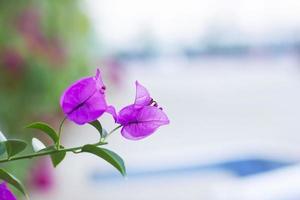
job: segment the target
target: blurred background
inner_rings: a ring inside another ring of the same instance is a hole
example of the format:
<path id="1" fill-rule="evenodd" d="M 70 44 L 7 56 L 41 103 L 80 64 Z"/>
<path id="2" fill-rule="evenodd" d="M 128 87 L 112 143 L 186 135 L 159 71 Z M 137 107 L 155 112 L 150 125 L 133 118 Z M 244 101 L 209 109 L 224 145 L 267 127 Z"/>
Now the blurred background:
<path id="1" fill-rule="evenodd" d="M 24 130 L 24 126 L 33 121 L 45 121 L 57 127 L 63 116 L 59 106 L 59 98 L 62 91 L 76 79 L 95 73 L 96 66 L 101 69 L 107 88 L 107 100 L 119 109 L 133 101 L 135 94 L 134 80 L 138 80 L 149 89 L 152 96 L 164 109 L 171 121 L 171 125 L 162 127 L 152 136 L 140 141 L 129 141 L 117 133 L 110 138 L 109 147 L 124 158 L 129 174 L 125 180 L 108 164 L 91 155 L 68 155 L 63 163 L 54 170 L 48 158 L 37 160 L 33 163 L 26 161 L 16 162 L 3 166 L 26 182 L 33 200 L 91 200 L 95 199 L 120 200 L 172 199 L 177 200 L 300 200 L 300 93 L 300 0 L 295 0 L 177 0 L 126 0 L 68 0 L 60 1 L 46 0 L 42 1 L 34 0 L 19 1 L 15 0 L 0 0 L 0 130 L 10 138 L 18 137 L 29 140 L 35 133 Z M 99 134 L 90 126 L 77 126 L 70 122 L 64 127 L 63 142 L 67 147 L 96 141 Z M 113 119 L 106 115 L 100 120 L 108 130 L 114 128 Z M 46 143 L 51 142 L 36 132 L 37 137 Z"/>

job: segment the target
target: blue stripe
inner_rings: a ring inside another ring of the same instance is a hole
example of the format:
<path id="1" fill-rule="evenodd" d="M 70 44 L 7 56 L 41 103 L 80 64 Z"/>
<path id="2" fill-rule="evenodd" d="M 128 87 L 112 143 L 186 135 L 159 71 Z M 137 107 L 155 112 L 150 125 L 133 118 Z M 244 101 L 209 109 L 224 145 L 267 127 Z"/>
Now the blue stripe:
<path id="1" fill-rule="evenodd" d="M 266 172 L 288 166 L 296 162 L 277 161 L 273 160 L 261 159 L 240 159 L 238 160 L 234 160 L 223 162 L 210 164 L 206 165 L 200 164 L 180 167 L 176 167 L 167 169 L 155 170 L 143 170 L 129 171 L 127 176 L 131 178 L 129 179 L 146 178 L 156 177 L 173 176 L 181 176 L 188 175 L 196 173 L 202 173 L 206 171 L 225 171 L 233 174 L 239 177 L 244 177 Z M 104 173 L 98 170 L 91 173 L 91 177 L 92 181 L 100 182 L 102 181 L 106 181 L 121 180 L 120 175 L 116 172 L 112 172 Z"/>

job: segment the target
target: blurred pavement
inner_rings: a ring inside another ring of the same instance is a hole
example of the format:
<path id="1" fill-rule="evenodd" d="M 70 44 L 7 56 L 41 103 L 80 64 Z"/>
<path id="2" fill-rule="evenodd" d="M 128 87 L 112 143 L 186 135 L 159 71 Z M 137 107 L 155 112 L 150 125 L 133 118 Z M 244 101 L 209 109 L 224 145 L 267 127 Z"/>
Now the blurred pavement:
<path id="1" fill-rule="evenodd" d="M 239 177 L 225 171 L 201 170 L 195 170 L 189 171 L 189 166 L 199 166 L 231 159 L 254 157 L 291 162 L 297 162 L 300 157 L 300 105 L 300 65 L 299 58 L 285 56 L 276 58 L 269 57 L 222 59 L 206 59 L 194 61 L 167 59 L 154 61 L 146 63 L 128 63 L 125 82 L 121 89 L 116 89 L 109 95 L 109 102 L 118 105 L 118 109 L 132 102 L 135 94 L 134 81 L 138 80 L 149 89 L 152 96 L 164 109 L 169 116 L 171 125 L 160 128 L 153 136 L 141 141 L 128 141 L 115 133 L 109 140 L 109 147 L 122 156 L 125 160 L 128 172 L 128 176 L 125 180 L 115 172 L 113 168 L 104 162 L 93 156 L 87 155 L 68 155 L 66 159 L 55 171 L 58 181 L 54 192 L 50 194 L 34 194 L 32 199 L 55 200 L 92 200 L 96 199 L 111 200 L 145 200 L 149 199 L 196 200 L 200 199 L 211 200 L 231 200 L 300 199 L 300 166 L 287 167 L 262 174 L 246 177 Z M 65 130 L 65 143 L 70 146 L 96 141 L 98 136 L 96 131 L 87 125 L 79 128 L 70 123 Z M 105 116 L 102 123 L 113 129 L 112 121 L 109 116 Z M 168 173 L 168 169 L 183 169 L 177 173 Z"/>

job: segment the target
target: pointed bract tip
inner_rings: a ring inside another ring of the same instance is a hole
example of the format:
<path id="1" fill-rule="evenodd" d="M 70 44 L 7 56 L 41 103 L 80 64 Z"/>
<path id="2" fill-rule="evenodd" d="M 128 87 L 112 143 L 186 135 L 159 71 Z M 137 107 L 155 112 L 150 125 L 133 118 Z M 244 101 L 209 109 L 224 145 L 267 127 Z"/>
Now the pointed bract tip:
<path id="1" fill-rule="evenodd" d="M 137 107 L 150 105 L 152 101 L 152 98 L 151 98 L 149 93 L 147 89 L 137 81 L 135 82 L 136 86 L 136 92 L 135 101 L 134 103 Z"/>
<path id="2" fill-rule="evenodd" d="M 110 114 L 111 114 L 114 119 L 115 122 L 117 122 L 118 117 L 115 107 L 114 107 L 110 105 L 111 106 L 107 106 L 106 112 Z"/>
<path id="3" fill-rule="evenodd" d="M 136 88 L 141 88 L 146 89 L 140 82 L 136 80 L 135 82 Z"/>
<path id="4" fill-rule="evenodd" d="M 100 77 L 100 70 L 101 69 L 97 68 L 95 78 L 97 81 Z"/>

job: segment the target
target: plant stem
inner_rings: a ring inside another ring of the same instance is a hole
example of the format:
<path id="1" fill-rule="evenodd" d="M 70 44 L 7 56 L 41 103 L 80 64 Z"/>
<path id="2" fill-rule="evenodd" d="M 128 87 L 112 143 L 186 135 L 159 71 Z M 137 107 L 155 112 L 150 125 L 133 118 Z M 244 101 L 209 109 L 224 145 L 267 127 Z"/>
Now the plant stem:
<path id="1" fill-rule="evenodd" d="M 81 146 L 69 148 L 64 149 L 60 148 L 60 139 L 61 135 L 62 127 L 64 123 L 67 118 L 65 117 L 60 124 L 59 129 L 58 136 L 59 134 L 59 139 L 57 144 L 56 149 L 48 151 L 44 151 L 42 150 L 36 153 L 34 153 L 26 155 L 13 157 L 0 160 L 0 163 L 8 162 L 16 160 L 27 159 L 29 159 L 37 157 L 49 155 L 60 152 L 66 152 L 81 153 L 81 151 L 77 151 L 77 150 L 81 150 L 84 147 L 82 146 Z M 105 139 L 117 130 L 123 126 L 121 124 L 110 131 L 105 138 Z M 100 141 L 100 142 L 93 144 L 94 145 L 98 146 L 107 144 L 108 143 L 104 141 Z"/>
<path id="2" fill-rule="evenodd" d="M 58 140 L 56 148 L 59 150 L 60 149 L 61 137 L 62 127 L 64 123 L 67 118 L 66 115 L 60 124 L 58 134 L 59 139 Z"/>
<path id="3" fill-rule="evenodd" d="M 63 149 L 59 149 L 48 151 L 42 151 L 35 153 L 21 156 L 13 157 L 5 159 L 0 160 L 0 163 L 8 162 L 16 160 L 26 159 L 30 159 L 35 157 L 46 156 L 44 155 L 49 155 L 60 152 L 73 152 L 77 150 L 79 150 L 83 148 L 83 146 L 78 146 L 80 147 L 75 147 Z M 94 144 L 92 144 L 98 146 L 102 145 L 106 145 L 108 143 L 104 142 L 99 142 Z M 75 153 L 79 153 L 81 152 L 77 152 Z"/>
<path id="4" fill-rule="evenodd" d="M 121 125 L 118 126 L 113 129 L 106 135 L 105 139 L 108 137 L 117 130 L 123 126 Z"/>

